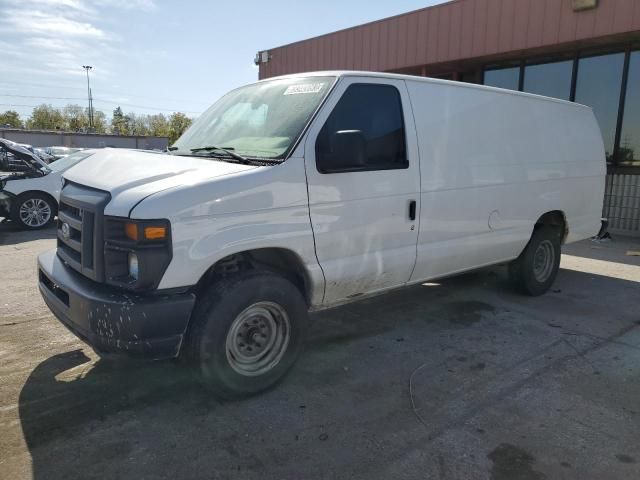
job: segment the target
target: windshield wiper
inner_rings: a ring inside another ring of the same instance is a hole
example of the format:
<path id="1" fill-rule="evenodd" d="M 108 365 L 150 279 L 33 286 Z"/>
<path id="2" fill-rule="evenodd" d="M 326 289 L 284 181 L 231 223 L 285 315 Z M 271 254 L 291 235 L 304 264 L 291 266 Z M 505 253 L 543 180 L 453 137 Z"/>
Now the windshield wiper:
<path id="1" fill-rule="evenodd" d="M 193 148 L 189 149 L 193 153 L 204 151 L 214 151 L 216 150 L 221 151 L 234 158 L 242 163 L 246 164 L 250 164 L 250 161 L 246 158 L 232 151 L 235 148 L 231 147 L 222 147 L 214 145 L 209 146 Z"/>

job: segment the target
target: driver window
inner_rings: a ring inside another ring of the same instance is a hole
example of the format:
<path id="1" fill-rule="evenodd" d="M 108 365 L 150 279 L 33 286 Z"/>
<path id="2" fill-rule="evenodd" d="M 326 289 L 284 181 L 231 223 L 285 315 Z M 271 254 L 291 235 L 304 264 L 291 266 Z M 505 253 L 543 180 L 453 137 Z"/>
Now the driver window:
<path id="1" fill-rule="evenodd" d="M 318 171 L 322 173 L 399 169 L 408 167 L 405 142 L 405 132 L 400 94 L 396 88 L 390 85 L 368 84 L 352 84 L 347 89 L 326 121 L 316 140 L 316 162 Z"/>

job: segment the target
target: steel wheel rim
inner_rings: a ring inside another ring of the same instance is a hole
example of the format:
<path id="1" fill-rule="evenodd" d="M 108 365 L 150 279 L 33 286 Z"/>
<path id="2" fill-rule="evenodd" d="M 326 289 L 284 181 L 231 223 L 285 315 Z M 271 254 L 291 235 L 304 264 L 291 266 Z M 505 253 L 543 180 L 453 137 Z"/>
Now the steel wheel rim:
<path id="1" fill-rule="evenodd" d="M 538 282 L 543 283 L 549 278 L 553 269 L 555 254 L 553 244 L 548 240 L 543 240 L 538 246 L 535 252 L 533 262 L 533 273 L 535 278 Z"/>
<path id="2" fill-rule="evenodd" d="M 19 212 L 20 220 L 26 225 L 30 227 L 40 227 L 45 225 L 51 219 L 51 208 L 47 202 L 38 198 L 27 199 L 20 207 Z"/>
<path id="3" fill-rule="evenodd" d="M 226 339 L 226 354 L 229 364 L 233 370 L 244 376 L 257 376 L 262 375 L 270 371 L 280 362 L 288 347 L 290 339 L 291 331 L 289 318 L 285 310 L 278 304 L 271 302 L 258 302 L 245 309 L 233 320 Z"/>

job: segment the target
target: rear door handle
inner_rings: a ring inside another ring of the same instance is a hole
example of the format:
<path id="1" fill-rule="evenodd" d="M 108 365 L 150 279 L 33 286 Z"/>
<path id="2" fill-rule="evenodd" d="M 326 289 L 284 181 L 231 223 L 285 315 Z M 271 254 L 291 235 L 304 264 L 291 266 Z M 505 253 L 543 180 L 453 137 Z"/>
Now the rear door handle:
<path id="1" fill-rule="evenodd" d="M 416 219 L 416 202 L 415 200 L 411 200 L 409 203 L 409 218 L 412 222 L 413 221 Z"/>

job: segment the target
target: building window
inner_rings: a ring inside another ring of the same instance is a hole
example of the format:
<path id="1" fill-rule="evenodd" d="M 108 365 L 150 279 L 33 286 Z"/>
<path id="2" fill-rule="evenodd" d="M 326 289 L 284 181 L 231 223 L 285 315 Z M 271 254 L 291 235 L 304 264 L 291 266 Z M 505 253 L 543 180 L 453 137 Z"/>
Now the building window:
<path id="1" fill-rule="evenodd" d="M 613 163 L 613 156 L 616 130 L 624 61 L 624 53 L 606 55 L 579 59 L 576 84 L 575 101 L 592 107 L 601 129 L 606 153 L 607 163 Z"/>
<path id="2" fill-rule="evenodd" d="M 472 84 L 480 83 L 481 77 L 479 76 L 477 71 L 469 71 L 467 72 L 463 72 L 460 74 L 459 81 L 467 83 L 474 83 Z"/>
<path id="3" fill-rule="evenodd" d="M 640 51 L 630 53 L 627 87 L 623 120 L 620 136 L 620 143 L 617 158 L 619 165 L 628 166 L 640 166 Z"/>
<path id="4" fill-rule="evenodd" d="M 354 84 L 349 86 L 327 119 L 318 135 L 316 142 L 316 162 L 318 171 L 322 173 L 330 173 L 408 168 L 405 143 L 405 129 L 400 94 L 395 87 L 387 85 Z"/>
<path id="5" fill-rule="evenodd" d="M 523 90 L 526 92 L 566 100 L 570 100 L 573 61 L 557 62 L 527 66 L 525 69 Z"/>
<path id="6" fill-rule="evenodd" d="M 484 84 L 578 102 L 592 107 L 602 134 L 606 155 L 607 164 L 611 166 L 640 167 L 640 51 L 592 56 L 585 56 L 575 60 L 559 61 L 541 64 L 529 65 L 522 68 L 507 68 L 484 70 Z M 619 112 L 622 99 L 624 103 L 624 110 Z M 628 70 L 624 65 L 628 54 Z M 621 91 L 623 85 L 626 85 L 626 92 Z"/>
<path id="7" fill-rule="evenodd" d="M 520 67 L 512 67 L 514 68 L 509 68 L 493 70 L 486 70 L 484 73 L 484 85 L 514 90 L 519 90 L 520 71 Z"/>

